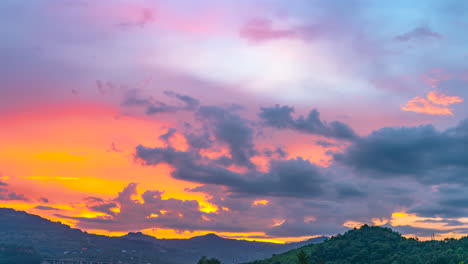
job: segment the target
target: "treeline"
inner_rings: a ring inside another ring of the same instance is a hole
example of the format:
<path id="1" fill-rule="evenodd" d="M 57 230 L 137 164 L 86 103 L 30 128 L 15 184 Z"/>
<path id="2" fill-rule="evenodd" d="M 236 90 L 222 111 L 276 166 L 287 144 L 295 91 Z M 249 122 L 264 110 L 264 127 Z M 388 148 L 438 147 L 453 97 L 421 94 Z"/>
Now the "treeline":
<path id="1" fill-rule="evenodd" d="M 305 246 L 264 260 L 258 260 L 249 264 L 357 264 L 461 264 L 468 263 L 468 238 L 456 239 L 446 239 L 442 241 L 420 241 L 416 238 L 406 238 L 388 228 L 378 227 L 365 225 L 358 229 L 351 230 L 344 234 L 335 236 L 324 242 L 319 244 Z"/>
<path id="2" fill-rule="evenodd" d="M 31 247 L 26 247 L 14 245 L 6 245 L 0 244 L 0 264 L 41 264 L 42 260 L 41 256 Z"/>

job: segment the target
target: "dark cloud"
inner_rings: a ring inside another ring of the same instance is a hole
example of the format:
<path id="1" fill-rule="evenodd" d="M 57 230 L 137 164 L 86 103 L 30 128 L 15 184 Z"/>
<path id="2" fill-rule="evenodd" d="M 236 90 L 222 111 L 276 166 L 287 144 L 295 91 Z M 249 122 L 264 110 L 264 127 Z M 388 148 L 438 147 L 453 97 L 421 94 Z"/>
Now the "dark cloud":
<path id="1" fill-rule="evenodd" d="M 130 89 L 125 93 L 123 101 L 122 100 L 121 105 L 126 106 L 146 106 L 150 105 L 155 101 L 153 98 L 149 97 L 142 97 L 139 90 L 137 89 Z"/>
<path id="2" fill-rule="evenodd" d="M 257 196 L 265 195 L 270 196 L 307 197 L 317 197 L 323 192 L 322 185 L 325 181 L 320 172 L 319 167 L 307 161 L 300 158 L 287 160 L 271 160 L 269 167 L 269 171 L 265 173 L 255 171 L 251 171 L 244 173 L 237 173 L 217 165 L 211 160 L 203 159 L 194 153 L 177 151 L 171 148 L 147 148 L 139 145 L 136 149 L 136 157 L 142 160 L 147 165 L 156 165 L 162 163 L 168 163 L 176 169 L 172 172 L 172 176 L 176 178 L 194 182 L 227 186 L 231 192 L 247 194 Z"/>
<path id="3" fill-rule="evenodd" d="M 86 197 L 84 200 L 88 202 L 103 202 L 104 200 L 98 197 L 94 197 L 90 196 L 91 197 Z"/>
<path id="4" fill-rule="evenodd" d="M 358 138 L 355 132 L 347 125 L 339 121 L 335 121 L 328 123 L 320 120 L 320 115 L 317 110 L 313 110 L 305 117 L 301 115 L 296 119 L 293 118 L 294 108 L 287 106 L 277 105 L 273 107 L 262 107 L 259 116 L 265 126 L 281 129 L 292 129 L 303 133 L 348 140 L 354 140 Z"/>
<path id="5" fill-rule="evenodd" d="M 174 134 L 178 131 L 174 128 L 169 128 L 171 129 L 168 129 L 166 133 L 158 137 L 166 143 L 166 145 L 170 145 L 170 141 L 169 143 L 170 138 L 174 136 Z"/>
<path id="6" fill-rule="evenodd" d="M 359 189 L 358 187 L 351 184 L 337 184 L 336 186 L 336 190 L 339 198 L 343 199 L 356 198 L 366 198 L 368 194 L 368 193 L 365 192 Z"/>
<path id="7" fill-rule="evenodd" d="M 51 211 L 56 210 L 61 210 L 59 209 L 54 207 L 48 206 L 44 206 L 38 205 L 40 206 L 36 206 L 33 208 L 41 210 L 46 210 L 47 212 L 47 210 Z"/>
<path id="8" fill-rule="evenodd" d="M 46 197 L 41 197 L 39 200 L 44 203 L 49 203 L 49 199 L 45 198 Z"/>
<path id="9" fill-rule="evenodd" d="M 456 127 L 440 132 L 430 125 L 415 127 L 385 128 L 375 131 L 368 136 L 357 140 L 342 153 L 334 154 L 334 160 L 354 168 L 360 172 L 368 172 L 371 177 L 392 177 L 396 175 L 404 175 L 415 178 L 422 182 L 431 184 L 457 182 L 467 183 L 466 177 L 461 176 L 468 171 L 468 121 L 463 121 Z"/>
<path id="10" fill-rule="evenodd" d="M 210 148 L 213 144 L 212 140 L 210 138 L 210 134 L 207 132 L 209 131 L 205 131 L 201 133 L 196 133 L 188 132 L 190 133 L 185 133 L 185 137 L 188 143 L 192 148 L 197 149 L 206 149 Z"/>
<path id="11" fill-rule="evenodd" d="M 442 39 L 443 35 L 440 34 L 431 30 L 428 26 L 422 26 L 420 27 L 414 28 L 414 29 L 410 31 L 395 37 L 394 36 L 394 41 L 405 42 L 413 40 L 417 40 L 438 39 Z"/>
<path id="12" fill-rule="evenodd" d="M 466 224 L 462 222 L 457 220 L 450 220 L 446 219 L 440 220 L 428 219 L 424 219 L 426 220 L 418 220 L 415 222 L 424 223 L 441 223 L 446 225 L 444 226 L 458 226 Z"/>
<path id="13" fill-rule="evenodd" d="M 200 103 L 198 100 L 192 97 L 185 95 L 180 94 L 172 91 L 164 91 L 164 94 L 168 96 L 176 98 L 184 103 L 185 105 L 184 109 L 187 110 L 195 110 L 199 107 Z"/>
<path id="14" fill-rule="evenodd" d="M 108 202 L 110 203 L 103 203 L 95 205 L 89 205 L 88 208 L 92 210 L 97 212 L 101 212 L 112 216 L 115 216 L 115 212 L 110 209 L 112 209 L 117 207 L 117 204 L 113 202 Z"/>
<path id="15" fill-rule="evenodd" d="M 250 159 L 258 153 L 253 142 L 254 138 L 254 132 L 249 121 L 244 119 L 239 115 L 225 108 L 213 106 L 203 106 L 198 110 L 197 115 L 202 121 L 206 122 L 208 126 L 212 131 L 216 139 L 220 142 L 228 145 L 232 159 L 234 164 L 251 168 L 255 168 L 255 166 Z"/>
<path id="16" fill-rule="evenodd" d="M 0 186 L 8 186 L 8 184 L 4 182 L 0 181 Z"/>
<path id="17" fill-rule="evenodd" d="M 189 96 L 169 91 L 165 91 L 164 95 L 175 98 L 179 101 L 183 103 L 183 106 L 177 105 L 171 105 L 157 100 L 152 97 L 146 97 L 141 95 L 142 91 L 138 89 L 129 89 L 126 93 L 122 102 L 121 101 L 121 105 L 126 106 L 133 106 L 144 107 L 146 114 L 151 115 L 161 113 L 175 113 L 184 110 L 189 111 L 193 111 L 197 109 L 199 105 L 199 101 L 196 99 Z"/>
<path id="18" fill-rule="evenodd" d="M 437 187 L 437 191 L 433 193 L 433 197 L 429 200 L 427 200 L 423 203 L 415 207 L 410 210 L 411 213 L 415 213 L 421 216 L 428 217 L 442 217 L 447 218 L 468 217 L 468 198 L 466 195 L 468 191 L 468 187 L 458 184 L 450 184 L 448 185 L 444 185 Z"/>
<path id="19" fill-rule="evenodd" d="M 146 112 L 146 113 L 150 115 L 154 114 L 163 113 L 173 113 L 177 112 L 182 109 L 181 108 L 177 106 L 168 105 L 168 104 L 161 102 L 157 101 L 147 107 Z"/>
<path id="20" fill-rule="evenodd" d="M 105 224 L 107 230 L 138 230 L 153 227 L 169 228 L 179 230 L 194 230 L 212 224 L 201 217 L 212 215 L 200 211 L 200 206 L 197 201 L 191 200 L 186 201 L 175 199 L 162 199 L 162 192 L 150 190 L 144 192 L 141 196 L 142 202 L 131 198 L 137 194 L 137 183 L 131 183 L 121 191 L 116 198 L 111 201 L 106 201 L 98 208 L 95 206 L 89 207 L 94 210 L 108 213 L 108 208 L 119 207 L 121 212 L 112 214 L 108 217 L 82 218 L 84 217 L 66 217 L 80 221 L 79 226 L 84 227 L 96 227 Z"/>
<path id="21" fill-rule="evenodd" d="M 13 201 L 29 201 L 29 199 L 24 196 L 26 195 L 22 194 L 18 194 L 14 192 L 10 192 L 10 193 L 2 195 L 0 193 L 0 200 Z"/>
<path id="22" fill-rule="evenodd" d="M 340 145 L 335 142 L 333 142 L 325 140 L 319 140 L 315 141 L 315 143 L 316 144 L 322 147 L 326 148 L 339 146 Z"/>
<path id="23" fill-rule="evenodd" d="M 263 154 L 267 157 L 269 158 L 273 158 L 275 156 L 281 159 L 287 157 L 288 153 L 282 148 L 284 147 L 277 147 L 276 149 L 272 150 L 267 148 L 263 150 Z"/>
<path id="24" fill-rule="evenodd" d="M 274 152 L 280 157 L 278 158 L 284 158 L 289 154 L 283 149 L 285 148 L 279 147 L 277 147 Z"/>

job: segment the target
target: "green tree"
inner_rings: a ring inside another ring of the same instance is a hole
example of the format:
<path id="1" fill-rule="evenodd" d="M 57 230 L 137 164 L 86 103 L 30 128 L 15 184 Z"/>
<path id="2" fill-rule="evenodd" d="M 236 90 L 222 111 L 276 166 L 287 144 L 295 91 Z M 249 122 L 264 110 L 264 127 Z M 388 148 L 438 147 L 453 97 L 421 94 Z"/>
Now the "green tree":
<path id="1" fill-rule="evenodd" d="M 309 260 L 307 254 L 302 250 L 297 254 L 298 264 L 309 264 Z"/>
<path id="2" fill-rule="evenodd" d="M 206 256 L 204 256 L 196 263 L 199 264 L 221 264 L 221 263 L 218 259 L 214 258 L 210 258 L 209 260 Z"/>

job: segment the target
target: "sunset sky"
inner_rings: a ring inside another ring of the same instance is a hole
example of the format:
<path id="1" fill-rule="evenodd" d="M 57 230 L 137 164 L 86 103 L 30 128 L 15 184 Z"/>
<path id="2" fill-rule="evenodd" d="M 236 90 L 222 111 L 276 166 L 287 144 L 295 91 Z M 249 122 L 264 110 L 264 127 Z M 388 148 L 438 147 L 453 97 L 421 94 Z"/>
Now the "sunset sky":
<path id="1" fill-rule="evenodd" d="M 468 2 L 455 0 L 386 1 L 260 0 L 184 0 L 1 0 L 0 8 L 0 206 L 22 210 L 93 233 L 115 235 L 138 231 L 161 238 L 186 238 L 213 232 L 223 237 L 275 242 L 297 241 L 320 235 L 334 235 L 365 223 L 390 227 L 408 236 L 427 238 L 434 232 L 437 238 L 468 236 L 468 45 Z"/>

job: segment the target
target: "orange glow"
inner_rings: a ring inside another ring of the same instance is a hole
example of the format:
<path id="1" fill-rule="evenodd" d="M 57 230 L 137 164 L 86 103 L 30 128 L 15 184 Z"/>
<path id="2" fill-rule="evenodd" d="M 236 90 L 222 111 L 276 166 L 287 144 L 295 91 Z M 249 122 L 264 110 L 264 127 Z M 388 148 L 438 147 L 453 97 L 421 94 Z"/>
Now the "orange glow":
<path id="1" fill-rule="evenodd" d="M 379 226 L 387 224 L 389 221 L 389 220 L 384 218 L 380 219 L 378 218 L 375 218 L 371 219 L 374 225 Z"/>
<path id="2" fill-rule="evenodd" d="M 280 226 L 285 223 L 286 220 L 284 219 L 273 219 L 273 223 L 272 227 Z"/>
<path id="3" fill-rule="evenodd" d="M 365 224 L 366 223 L 355 221 L 349 220 L 351 221 L 345 221 L 347 222 L 343 223 L 343 226 L 350 228 L 358 228 Z"/>
<path id="4" fill-rule="evenodd" d="M 40 153 L 33 156 L 35 158 L 39 160 L 40 161 L 50 161 L 65 162 L 82 161 L 86 158 L 82 155 L 78 155 L 66 153 L 59 153 L 61 152 L 55 153 L 50 153 L 44 152 L 46 153 Z"/>
<path id="5" fill-rule="evenodd" d="M 252 206 L 266 205 L 270 202 L 267 200 L 255 200 L 252 204 Z"/>
<path id="6" fill-rule="evenodd" d="M 390 222 L 392 226 L 406 226 L 406 225 L 419 228 L 423 228 L 440 230 L 442 237 L 442 234 L 449 230 L 457 228 L 464 228 L 465 225 L 448 225 L 448 222 L 444 222 L 443 218 L 437 217 L 421 217 L 414 214 L 409 214 L 402 212 L 396 212 L 398 213 L 393 213 Z M 463 223 L 468 223 L 462 217 L 458 219 L 445 219 L 446 220 L 457 220 Z M 428 222 L 425 220 L 432 220 L 437 222 Z"/>
<path id="7" fill-rule="evenodd" d="M 154 213 L 150 214 L 151 215 L 146 218 L 156 218 L 160 216 L 157 214 L 152 214 Z"/>
<path id="8" fill-rule="evenodd" d="M 56 217 L 57 210 L 42 210 L 34 209 L 37 201 L 44 196 L 50 202 L 43 205 L 58 209 L 62 215 L 86 217 L 105 216 L 87 210 L 83 198 L 91 196 L 107 199 L 112 199 L 127 186 L 129 182 L 139 182 L 137 199 L 141 199 L 141 193 L 147 190 L 164 190 L 163 199 L 197 200 L 204 212 L 215 212 L 217 208 L 206 201 L 204 194 L 184 191 L 201 185 L 175 179 L 170 176 L 172 168 L 165 164 L 154 166 L 142 166 L 135 162 L 133 155 L 135 147 L 140 144 L 151 147 L 162 147 L 164 143 L 157 136 L 166 133 L 171 124 L 165 121 L 120 115 L 117 110 L 107 106 L 88 104 L 58 104 L 32 110 L 25 110 L 10 113 L 6 116 L 0 116 L 0 120 L 4 125 L 0 131 L 0 166 L 2 170 L 2 180 L 8 179 L 9 190 L 28 196 L 29 202 L 4 202 L 3 206 L 33 213 L 55 221 L 60 221 L 74 226 L 76 221 Z M 182 151 L 187 149 L 187 144 L 181 134 L 177 133 L 169 140 L 173 147 Z M 119 212 L 120 208 L 113 208 L 112 211 Z"/>
<path id="9" fill-rule="evenodd" d="M 409 215 L 403 212 L 394 212 L 396 213 L 392 213 L 392 217 L 406 217 Z"/>

